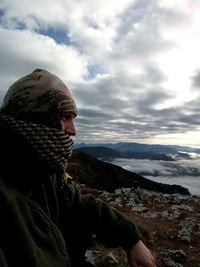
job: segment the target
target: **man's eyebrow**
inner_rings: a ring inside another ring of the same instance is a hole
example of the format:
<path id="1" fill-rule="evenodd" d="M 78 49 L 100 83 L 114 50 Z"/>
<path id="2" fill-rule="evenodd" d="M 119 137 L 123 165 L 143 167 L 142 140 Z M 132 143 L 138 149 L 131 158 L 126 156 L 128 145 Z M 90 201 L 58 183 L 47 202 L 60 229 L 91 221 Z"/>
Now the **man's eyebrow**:
<path id="1" fill-rule="evenodd" d="M 72 118 L 70 117 L 75 118 L 77 115 L 76 114 L 71 112 L 66 112 L 68 113 L 61 113 L 60 116 L 63 117 L 68 118 Z"/>

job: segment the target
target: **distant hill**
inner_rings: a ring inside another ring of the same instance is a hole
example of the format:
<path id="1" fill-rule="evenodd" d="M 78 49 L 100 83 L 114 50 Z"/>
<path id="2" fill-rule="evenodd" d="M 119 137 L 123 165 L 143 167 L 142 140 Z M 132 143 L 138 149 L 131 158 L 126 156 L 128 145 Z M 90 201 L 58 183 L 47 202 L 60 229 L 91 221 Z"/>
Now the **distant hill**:
<path id="1" fill-rule="evenodd" d="M 169 146 L 159 145 L 150 145 L 146 144 L 132 143 L 125 143 L 121 142 L 121 143 L 112 144 L 108 144 L 109 147 L 120 151 L 123 152 L 128 152 L 126 151 L 133 152 L 145 152 L 160 153 L 171 154 L 176 153 L 177 150 Z"/>
<path id="2" fill-rule="evenodd" d="M 96 144 L 90 143 L 89 144 L 83 143 L 75 144 L 75 148 L 90 147 L 105 147 L 113 149 L 117 151 L 124 152 L 130 151 L 133 152 L 152 152 L 156 153 L 173 154 L 181 151 L 181 152 L 185 151 L 186 152 L 193 152 L 200 153 L 200 149 L 188 147 L 188 146 L 169 145 L 149 144 L 143 144 L 132 142 L 131 143 L 125 142 L 119 142 L 117 143 L 113 143 L 115 144 L 109 143 Z"/>
<path id="3" fill-rule="evenodd" d="M 138 188 L 137 187 L 157 192 L 168 193 L 177 193 L 186 195 L 190 194 L 187 188 L 177 185 L 169 185 L 155 182 L 147 179 L 142 176 L 137 174 L 133 172 L 128 171 L 120 167 L 97 159 L 81 151 L 75 150 L 69 162 L 69 166 L 68 170 L 69 174 L 73 176 L 77 180 L 81 183 L 83 183 L 91 187 L 109 191 L 111 192 L 118 188 L 125 187 L 129 188 L 132 187 Z"/>
<path id="4" fill-rule="evenodd" d="M 123 157 L 122 153 L 113 149 L 112 149 L 108 147 L 98 146 L 96 147 L 80 147 L 78 150 L 86 153 L 96 158 L 100 158 L 105 159 L 103 158 L 107 159 L 111 157 L 111 158 L 118 157 Z"/>
<path id="5" fill-rule="evenodd" d="M 119 158 L 136 159 L 142 159 L 157 160 L 170 161 L 174 161 L 174 158 L 168 155 L 160 153 L 148 152 L 139 152 L 125 151 L 123 152 L 117 151 L 108 147 L 104 147 L 97 146 L 93 147 L 82 147 L 78 148 L 78 150 L 86 153 L 96 158 L 98 158 L 104 160 L 111 160 L 115 158 Z"/>
<path id="6" fill-rule="evenodd" d="M 189 153 L 192 152 L 200 154 L 200 149 L 196 149 L 184 146 L 178 146 L 172 145 L 174 146 L 160 145 L 153 145 L 134 143 L 126 143 L 120 142 L 122 143 L 110 144 L 111 143 L 105 144 L 87 144 L 83 143 L 75 145 L 75 148 L 97 158 L 100 158 L 104 160 L 109 160 L 113 158 L 125 158 L 157 160 L 172 161 L 182 158 L 189 159 L 190 157 Z"/>

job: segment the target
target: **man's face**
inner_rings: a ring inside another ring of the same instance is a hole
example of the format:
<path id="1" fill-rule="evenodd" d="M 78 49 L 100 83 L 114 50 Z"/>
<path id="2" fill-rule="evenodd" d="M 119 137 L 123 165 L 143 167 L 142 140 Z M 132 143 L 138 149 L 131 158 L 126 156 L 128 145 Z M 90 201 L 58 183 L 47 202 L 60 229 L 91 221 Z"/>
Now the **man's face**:
<path id="1" fill-rule="evenodd" d="M 75 136 L 76 134 L 76 130 L 74 124 L 75 115 L 71 113 L 70 113 L 66 115 L 61 115 L 61 119 L 62 131 L 71 136 Z"/>

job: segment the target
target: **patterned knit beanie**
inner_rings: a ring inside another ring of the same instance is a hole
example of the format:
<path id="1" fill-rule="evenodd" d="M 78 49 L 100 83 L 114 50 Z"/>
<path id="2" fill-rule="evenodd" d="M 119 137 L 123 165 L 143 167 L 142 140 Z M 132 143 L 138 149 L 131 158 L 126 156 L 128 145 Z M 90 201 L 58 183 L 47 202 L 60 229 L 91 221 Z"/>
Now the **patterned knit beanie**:
<path id="1" fill-rule="evenodd" d="M 71 113 L 73 113 L 76 117 L 77 113 L 77 109 L 75 103 L 69 90 L 65 84 L 58 77 L 51 73 L 45 70 L 40 69 L 36 69 L 30 74 L 20 79 L 13 84 L 8 90 L 5 96 L 1 110 L 9 114 L 18 118 L 45 124 L 47 120 L 55 120 L 56 116 Z M 49 122 L 50 126 L 56 121 L 52 122 Z M 40 120 L 40 115 L 42 117 Z"/>
<path id="2" fill-rule="evenodd" d="M 1 110 L 1 116 L 11 129 L 22 137 L 33 149 L 40 159 L 56 170 L 65 170 L 67 166 L 67 160 L 71 154 L 73 145 L 73 142 L 69 135 L 61 131 L 61 127 L 60 116 L 66 115 L 72 112 L 76 117 L 77 113 L 77 108 L 70 92 L 64 83 L 55 75 L 45 70 L 37 69 L 30 74 L 18 80 L 10 87 L 5 96 Z"/>

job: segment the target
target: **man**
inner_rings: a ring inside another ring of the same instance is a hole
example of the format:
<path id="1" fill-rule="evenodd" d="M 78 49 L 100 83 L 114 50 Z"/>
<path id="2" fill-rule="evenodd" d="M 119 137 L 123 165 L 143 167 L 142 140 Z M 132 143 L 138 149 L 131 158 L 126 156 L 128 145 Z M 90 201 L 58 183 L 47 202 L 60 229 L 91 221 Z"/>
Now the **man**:
<path id="1" fill-rule="evenodd" d="M 4 99 L 0 114 L 0 134 L 1 156 L 0 181 L 0 212 L 1 216 L 0 225 L 0 266 L 7 267 L 7 266 L 68 267 L 86 266 L 84 259 L 85 252 L 90 243 L 92 235 L 95 234 L 104 245 L 110 247 L 122 246 L 127 252 L 130 266 L 156 267 L 155 262 L 150 252 L 141 240 L 141 236 L 135 224 L 130 221 L 123 215 L 111 209 L 103 202 L 90 195 L 82 195 L 76 187 L 67 183 L 64 178 L 68 159 L 72 152 L 73 143 L 71 136 L 76 134 L 74 119 L 77 115 L 77 109 L 73 99 L 66 85 L 56 76 L 42 69 L 37 69 L 30 74 L 16 81 L 9 89 Z"/>

